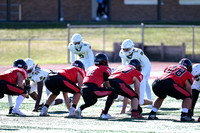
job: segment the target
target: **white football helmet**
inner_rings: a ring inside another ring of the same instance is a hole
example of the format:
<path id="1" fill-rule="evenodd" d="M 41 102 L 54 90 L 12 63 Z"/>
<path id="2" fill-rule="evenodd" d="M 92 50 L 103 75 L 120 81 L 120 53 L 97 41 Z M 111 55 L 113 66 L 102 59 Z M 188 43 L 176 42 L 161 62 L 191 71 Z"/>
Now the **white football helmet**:
<path id="1" fill-rule="evenodd" d="M 133 41 L 129 39 L 127 39 L 123 41 L 121 46 L 121 50 L 125 53 L 126 56 L 128 56 L 133 53 L 134 45 Z"/>
<path id="2" fill-rule="evenodd" d="M 79 34 L 77 33 L 73 35 L 71 40 L 74 45 L 74 47 L 78 50 L 80 50 L 82 46 L 82 36 Z"/>
<path id="3" fill-rule="evenodd" d="M 194 64 L 192 67 L 192 72 L 191 72 L 193 76 L 194 76 L 196 81 L 198 81 L 200 78 L 200 64 Z"/>
<path id="4" fill-rule="evenodd" d="M 35 65 L 34 61 L 30 58 L 26 58 L 25 61 L 27 65 L 27 69 L 28 73 L 31 73 L 35 71 Z"/>

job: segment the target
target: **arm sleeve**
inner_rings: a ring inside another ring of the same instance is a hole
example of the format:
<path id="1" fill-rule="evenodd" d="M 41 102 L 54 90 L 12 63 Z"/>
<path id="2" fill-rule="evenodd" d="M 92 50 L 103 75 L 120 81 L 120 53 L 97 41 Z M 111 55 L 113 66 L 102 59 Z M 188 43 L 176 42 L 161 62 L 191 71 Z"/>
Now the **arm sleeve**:
<path id="1" fill-rule="evenodd" d="M 94 55 L 92 50 L 90 49 L 88 53 L 89 58 L 90 62 L 89 66 L 93 66 L 94 64 Z"/>
<path id="2" fill-rule="evenodd" d="M 74 53 L 70 51 L 71 62 L 72 64 L 75 60 L 75 54 Z"/>
<path id="3" fill-rule="evenodd" d="M 126 66 L 127 65 L 126 61 L 126 57 L 122 51 L 120 49 L 119 56 L 121 57 L 122 65 Z"/>

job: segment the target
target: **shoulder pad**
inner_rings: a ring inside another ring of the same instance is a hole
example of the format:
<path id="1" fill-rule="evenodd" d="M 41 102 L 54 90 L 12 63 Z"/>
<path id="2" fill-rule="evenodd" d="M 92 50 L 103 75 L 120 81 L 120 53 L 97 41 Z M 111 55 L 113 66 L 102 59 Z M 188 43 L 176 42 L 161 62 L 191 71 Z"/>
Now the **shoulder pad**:
<path id="1" fill-rule="evenodd" d="M 144 55 L 144 54 L 143 50 L 138 48 L 134 48 L 134 51 L 139 53 L 140 55 Z"/>

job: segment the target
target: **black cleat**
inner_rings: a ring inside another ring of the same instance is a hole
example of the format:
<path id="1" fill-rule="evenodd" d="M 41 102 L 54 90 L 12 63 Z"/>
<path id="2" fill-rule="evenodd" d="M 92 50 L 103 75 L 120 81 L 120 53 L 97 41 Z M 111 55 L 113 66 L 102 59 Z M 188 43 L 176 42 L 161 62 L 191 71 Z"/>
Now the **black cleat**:
<path id="1" fill-rule="evenodd" d="M 156 112 L 151 111 L 148 118 L 150 120 L 158 120 L 158 117 L 156 117 Z"/>
<path id="2" fill-rule="evenodd" d="M 189 113 L 183 113 L 182 111 L 181 117 L 181 121 L 186 121 L 184 122 L 188 121 L 186 122 L 190 121 L 194 121 L 194 120 L 190 115 Z"/>
<path id="3" fill-rule="evenodd" d="M 14 106 L 13 106 L 9 108 L 9 113 L 7 114 L 12 114 L 12 111 Z"/>

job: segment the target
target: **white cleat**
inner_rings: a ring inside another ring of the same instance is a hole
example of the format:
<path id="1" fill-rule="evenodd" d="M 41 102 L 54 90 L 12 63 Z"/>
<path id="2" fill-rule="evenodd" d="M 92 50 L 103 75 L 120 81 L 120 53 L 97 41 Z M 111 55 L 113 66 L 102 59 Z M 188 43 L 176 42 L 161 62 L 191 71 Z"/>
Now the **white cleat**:
<path id="1" fill-rule="evenodd" d="M 45 106 L 44 105 L 41 111 L 40 116 L 49 116 L 48 113 L 48 108 Z"/>
<path id="2" fill-rule="evenodd" d="M 75 112 L 75 117 L 78 118 L 82 118 L 81 114 L 82 112 L 80 108 L 78 108 Z"/>
<path id="3" fill-rule="evenodd" d="M 14 108 L 12 111 L 12 114 L 14 115 L 23 116 L 27 116 L 18 109 Z"/>
<path id="4" fill-rule="evenodd" d="M 69 117 L 74 117 L 75 115 L 75 110 L 77 110 L 73 107 L 70 108 Z"/>
<path id="5" fill-rule="evenodd" d="M 109 114 L 102 114 L 101 117 L 101 119 L 113 119 L 115 117 L 113 117 Z"/>

